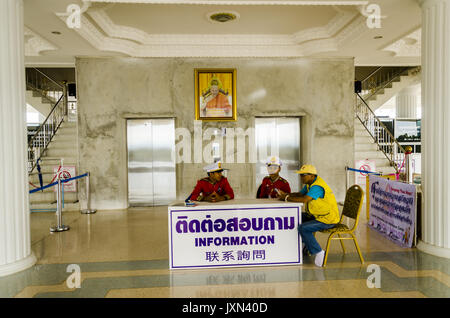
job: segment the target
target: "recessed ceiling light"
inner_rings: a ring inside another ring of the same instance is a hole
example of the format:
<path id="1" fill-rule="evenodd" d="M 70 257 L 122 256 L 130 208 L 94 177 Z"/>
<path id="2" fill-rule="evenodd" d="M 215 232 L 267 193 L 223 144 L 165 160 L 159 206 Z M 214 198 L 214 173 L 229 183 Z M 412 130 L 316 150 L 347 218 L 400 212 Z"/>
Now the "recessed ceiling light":
<path id="1" fill-rule="evenodd" d="M 374 39 L 380 39 L 384 37 L 380 35 L 379 36 L 375 36 Z"/>
<path id="2" fill-rule="evenodd" d="M 240 15 L 236 12 L 232 12 L 228 11 L 229 12 L 215 12 L 207 14 L 207 17 L 210 22 L 215 23 L 224 23 L 232 21 L 239 19 Z"/>
<path id="3" fill-rule="evenodd" d="M 57 31 L 53 31 L 50 33 L 57 35 L 61 35 L 61 32 Z"/>

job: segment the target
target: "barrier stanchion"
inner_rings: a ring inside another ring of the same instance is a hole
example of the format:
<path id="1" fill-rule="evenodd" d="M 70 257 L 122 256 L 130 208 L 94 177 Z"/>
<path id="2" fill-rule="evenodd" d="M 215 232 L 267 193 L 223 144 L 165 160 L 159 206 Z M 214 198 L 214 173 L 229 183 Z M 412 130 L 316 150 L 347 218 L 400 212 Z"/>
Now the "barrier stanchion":
<path id="1" fill-rule="evenodd" d="M 411 170 L 410 163 L 411 165 L 410 156 L 412 152 L 412 147 L 410 146 L 406 146 L 405 149 L 405 170 L 406 180 L 404 180 L 408 183 L 410 183 L 412 182 L 411 178 L 412 180 L 410 173 L 411 175 Z"/>
<path id="2" fill-rule="evenodd" d="M 69 182 L 78 179 L 85 177 L 89 180 L 89 173 L 84 173 L 86 174 L 81 175 L 71 178 L 62 180 L 58 177 L 56 182 L 47 185 L 40 188 L 34 189 L 29 191 L 30 194 L 50 187 L 57 186 L 56 197 L 57 195 L 57 206 L 56 210 L 57 220 L 57 225 L 50 228 L 50 232 L 59 232 L 66 231 L 70 229 L 70 227 L 62 224 L 63 193 L 63 183 Z M 90 212 L 86 213 L 95 213 L 96 210 L 89 209 L 90 204 L 88 199 L 88 209 Z M 87 192 L 89 193 L 89 187 L 87 187 Z M 40 210 L 43 211 L 50 211 L 45 209 Z M 87 179 L 87 185 L 89 182 Z M 84 210 L 83 209 L 82 214 Z M 89 194 L 88 196 L 89 199 Z"/>
<path id="3" fill-rule="evenodd" d="M 370 192 L 369 185 L 370 187 L 369 177 L 369 173 L 366 177 L 366 218 L 368 222 L 370 218 Z"/>
<path id="4" fill-rule="evenodd" d="M 58 176 L 57 187 L 57 208 L 56 212 L 57 220 L 57 225 L 53 227 L 50 227 L 50 232 L 61 232 L 66 231 L 70 229 L 69 226 L 63 225 L 62 222 L 62 192 L 61 187 L 62 189 L 62 183 L 60 178 Z"/>
<path id="5" fill-rule="evenodd" d="M 90 206 L 90 172 L 87 172 L 86 181 L 86 194 L 87 208 L 81 211 L 82 214 L 92 214 L 97 212 L 97 210 L 95 209 L 91 209 Z"/>

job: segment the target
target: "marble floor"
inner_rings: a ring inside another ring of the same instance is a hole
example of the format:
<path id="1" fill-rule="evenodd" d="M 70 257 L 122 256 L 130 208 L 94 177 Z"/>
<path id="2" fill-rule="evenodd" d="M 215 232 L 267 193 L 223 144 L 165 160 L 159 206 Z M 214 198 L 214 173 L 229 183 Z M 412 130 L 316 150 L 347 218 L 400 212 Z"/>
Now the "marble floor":
<path id="1" fill-rule="evenodd" d="M 95 214 L 85 215 L 75 212 L 64 212 L 64 224 L 70 225 L 70 231 L 50 234 L 49 229 L 55 222 L 55 213 L 31 213 L 32 248 L 38 260 L 36 265 L 29 269 L 6 277 L 0 277 L 0 297 L 65 297 L 122 298 L 126 297 L 173 298 L 208 298 L 212 297 L 229 298 L 290 298 L 305 297 L 384 298 L 399 297 L 403 298 L 450 297 L 450 260 L 426 254 L 414 248 L 401 248 L 366 226 L 366 221 L 363 217 L 358 227 L 357 238 L 366 262 L 362 265 L 352 243 L 346 240 L 347 253 L 343 255 L 339 242 L 332 242 L 327 266 L 323 268 L 316 267 L 311 257 L 304 257 L 304 264 L 294 266 L 175 270 L 168 270 L 168 238 L 167 207 L 133 208 L 117 211 L 99 211 Z M 81 288 L 70 288 L 66 282 L 71 272 L 68 267 L 71 263 L 79 266 L 81 273 Z M 381 285 L 368 288 L 368 279 L 372 272 L 367 269 L 370 264 L 377 264 L 381 270 Z M 321 245 L 325 246 L 327 235 L 318 233 L 317 237 Z"/>

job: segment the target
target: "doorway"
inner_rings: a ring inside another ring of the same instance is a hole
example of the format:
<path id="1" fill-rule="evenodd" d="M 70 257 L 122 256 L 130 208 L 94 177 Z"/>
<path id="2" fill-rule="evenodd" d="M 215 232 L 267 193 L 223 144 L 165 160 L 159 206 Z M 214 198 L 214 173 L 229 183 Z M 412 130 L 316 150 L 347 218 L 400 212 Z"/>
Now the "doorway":
<path id="1" fill-rule="evenodd" d="M 128 201 L 130 206 L 153 206 L 166 205 L 172 202 L 176 199 L 175 147 L 175 127 L 173 118 L 167 119 L 127 119 L 127 147 L 128 169 Z"/>

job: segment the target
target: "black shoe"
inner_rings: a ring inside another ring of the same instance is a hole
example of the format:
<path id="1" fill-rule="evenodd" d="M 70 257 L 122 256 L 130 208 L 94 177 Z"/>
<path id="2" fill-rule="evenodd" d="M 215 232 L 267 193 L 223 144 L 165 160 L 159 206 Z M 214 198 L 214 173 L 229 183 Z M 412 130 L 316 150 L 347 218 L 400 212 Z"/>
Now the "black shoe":
<path id="1" fill-rule="evenodd" d="M 306 245 L 303 249 L 303 255 L 310 256 L 311 256 L 311 254 L 307 248 L 306 249 Z"/>

